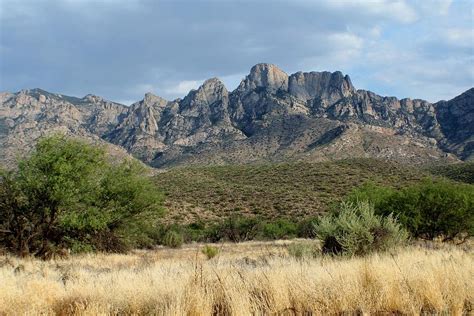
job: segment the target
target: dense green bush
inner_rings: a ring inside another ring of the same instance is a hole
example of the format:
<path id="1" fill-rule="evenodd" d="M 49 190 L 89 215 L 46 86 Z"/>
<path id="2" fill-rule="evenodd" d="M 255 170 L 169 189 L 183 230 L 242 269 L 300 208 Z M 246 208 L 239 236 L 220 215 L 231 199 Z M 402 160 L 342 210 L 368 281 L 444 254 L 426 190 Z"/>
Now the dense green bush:
<path id="1" fill-rule="evenodd" d="M 375 206 L 376 210 L 378 209 L 378 206 L 385 202 L 389 198 L 397 191 L 395 189 L 378 185 L 372 182 L 367 182 L 360 187 L 354 190 L 346 197 L 346 201 L 350 202 L 355 203 L 359 201 L 368 201 Z"/>
<path id="2" fill-rule="evenodd" d="M 239 242 L 253 240 L 286 239 L 296 237 L 310 238 L 314 237 L 314 233 L 313 224 L 316 218 L 310 218 L 295 222 L 286 219 L 266 220 L 256 217 L 232 216 L 220 222 L 196 222 L 185 225 L 178 225 L 178 224 L 162 226 L 154 229 L 154 239 L 159 243 L 164 245 L 163 236 L 170 230 L 177 232 L 182 236 L 184 242 L 213 242 L 226 241 Z"/>
<path id="3" fill-rule="evenodd" d="M 297 226 L 294 222 L 284 219 L 278 219 L 274 221 L 264 223 L 262 231 L 262 237 L 265 239 L 277 239 L 292 238 L 296 236 L 297 232 Z"/>
<path id="4" fill-rule="evenodd" d="M 144 168 L 138 163 L 129 160 L 119 164 L 110 164 L 103 149 L 60 135 L 44 138 L 40 140 L 31 156 L 19 162 L 17 170 L 11 171 L 2 171 L 0 175 L 0 242 L 8 249 L 22 256 L 31 255 L 46 257 L 56 249 L 67 247 L 77 251 L 88 250 L 121 251 L 140 243 L 147 242 L 146 229 L 161 213 L 162 196 L 151 181 L 144 174 Z"/>
<path id="5" fill-rule="evenodd" d="M 364 255 L 372 252 L 388 250 L 404 243 L 408 237 L 408 232 L 390 215 L 385 217 L 376 215 L 373 206 L 367 202 L 361 201 L 355 203 L 347 202 L 341 203 L 337 214 L 329 215 L 321 219 L 315 226 L 315 232 L 319 239 L 323 242 L 322 249 L 323 253 L 334 254 L 357 255 Z"/>
<path id="6" fill-rule="evenodd" d="M 419 184 L 396 190 L 370 185 L 366 185 L 356 190 L 348 197 L 348 201 L 368 201 L 374 205 L 377 214 L 386 215 L 393 213 L 406 228 L 416 237 L 431 239 L 442 236 L 446 241 L 463 236 L 465 237 L 474 235 L 474 185 L 463 184 L 440 180 L 436 181 L 426 180 Z"/>

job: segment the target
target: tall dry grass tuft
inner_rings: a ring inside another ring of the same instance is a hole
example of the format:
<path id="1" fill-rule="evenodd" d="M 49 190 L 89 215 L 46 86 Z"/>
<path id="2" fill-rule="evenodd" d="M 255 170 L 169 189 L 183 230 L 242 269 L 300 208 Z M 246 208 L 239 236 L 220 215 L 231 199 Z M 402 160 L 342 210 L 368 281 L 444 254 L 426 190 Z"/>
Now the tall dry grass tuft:
<path id="1" fill-rule="evenodd" d="M 94 315 L 99 314 L 222 315 L 279 314 L 286 315 L 352 313 L 399 313 L 413 315 L 439 313 L 454 315 L 471 313 L 474 297 L 474 264 L 473 254 L 457 249 L 430 250 L 416 247 L 401 250 L 394 254 L 375 254 L 367 257 L 347 259 L 325 257 L 297 259 L 281 255 L 263 257 L 258 255 L 253 258 L 233 256 L 223 251 L 216 260 L 207 260 L 198 250 L 193 259 L 185 258 L 166 259 L 161 251 L 140 252 L 128 255 L 87 255 L 47 262 L 0 257 L 0 314 Z M 15 268 L 21 265 L 23 270 L 15 272 Z"/>

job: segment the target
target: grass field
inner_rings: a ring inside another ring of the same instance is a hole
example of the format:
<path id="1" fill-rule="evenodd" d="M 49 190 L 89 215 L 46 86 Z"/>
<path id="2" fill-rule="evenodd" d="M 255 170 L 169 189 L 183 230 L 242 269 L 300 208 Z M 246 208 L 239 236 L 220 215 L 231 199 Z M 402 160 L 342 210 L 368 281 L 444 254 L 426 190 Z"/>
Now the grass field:
<path id="1" fill-rule="evenodd" d="M 188 223 L 198 221 L 213 221 L 233 215 L 256 216 L 267 219 L 284 218 L 300 220 L 327 211 L 331 204 L 338 202 L 350 191 L 368 181 L 395 187 L 411 184 L 432 175 L 421 170 L 394 163 L 371 159 L 355 159 L 331 162 L 311 163 L 292 163 L 261 165 L 242 165 L 176 168 L 157 175 L 154 182 L 166 193 L 167 223 Z"/>
<path id="2" fill-rule="evenodd" d="M 474 262 L 473 254 L 457 248 L 430 249 L 413 246 L 391 254 L 374 255 L 363 258 L 334 259 L 326 257 L 298 260 L 288 256 L 285 241 L 267 243 L 221 244 L 218 256 L 208 261 L 200 251 L 203 245 L 195 244 L 178 250 L 160 249 L 153 251 L 138 251 L 127 255 L 99 254 L 76 256 L 68 259 L 45 262 L 32 259 L 24 260 L 8 257 L 0 257 L 0 315 L 64 315 L 68 314 L 85 315 L 111 314 L 158 315 L 313 315 L 347 313 L 412 315 L 429 314 L 459 315 L 471 313 L 474 301 Z"/>

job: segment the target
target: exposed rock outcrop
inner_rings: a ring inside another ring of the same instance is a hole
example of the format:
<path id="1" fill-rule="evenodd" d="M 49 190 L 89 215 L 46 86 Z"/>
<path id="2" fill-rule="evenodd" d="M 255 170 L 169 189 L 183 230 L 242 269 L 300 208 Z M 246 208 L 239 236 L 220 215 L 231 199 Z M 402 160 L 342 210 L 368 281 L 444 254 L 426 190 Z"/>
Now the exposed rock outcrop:
<path id="1" fill-rule="evenodd" d="M 83 138 L 93 143 L 105 145 L 109 153 L 118 159 L 129 156 L 125 149 L 102 140 L 101 135 L 115 128 L 123 115 L 129 109 L 122 105 L 104 100 L 102 98 L 87 96 L 83 98 L 78 98 L 55 94 L 39 89 L 31 89 L 12 94 L 2 94 L 0 108 L 0 160 L 3 165 L 12 166 L 19 159 L 23 158 L 33 147 L 38 138 L 53 133 L 62 133 Z"/>
<path id="2" fill-rule="evenodd" d="M 9 162 L 31 149 L 37 138 L 56 130 L 109 145 L 119 151 L 124 150 L 152 166 L 165 167 L 187 163 L 244 163 L 262 161 L 283 161 L 287 159 L 322 160 L 355 157 L 375 157 L 415 163 L 454 161 L 461 159 L 472 159 L 474 150 L 474 88 L 451 100 L 432 104 L 426 101 L 381 96 L 369 91 L 355 89 L 349 77 L 339 72 L 300 72 L 288 75 L 272 64 L 257 64 L 235 90 L 230 93 L 218 78 L 209 79 L 182 99 L 169 101 L 148 92 L 141 101 L 127 107 L 90 94 L 80 98 L 51 93 L 40 89 L 24 90 L 17 93 L 0 93 L 0 159 Z"/>
<path id="3" fill-rule="evenodd" d="M 439 122 L 442 133 L 445 137 L 443 140 L 442 145 L 445 149 L 453 152 L 463 159 L 474 159 L 474 89 L 473 87 L 460 95 L 449 101 L 442 101 L 438 102 L 434 105 L 436 112 L 437 121 Z"/>
<path id="4" fill-rule="evenodd" d="M 240 84 L 237 90 L 242 93 L 255 91 L 256 90 L 264 89 L 271 92 L 275 92 L 281 89 L 285 91 L 288 89 L 288 75 L 283 71 L 276 66 L 271 64 L 262 63 L 256 65 L 251 68 L 250 73 Z"/>

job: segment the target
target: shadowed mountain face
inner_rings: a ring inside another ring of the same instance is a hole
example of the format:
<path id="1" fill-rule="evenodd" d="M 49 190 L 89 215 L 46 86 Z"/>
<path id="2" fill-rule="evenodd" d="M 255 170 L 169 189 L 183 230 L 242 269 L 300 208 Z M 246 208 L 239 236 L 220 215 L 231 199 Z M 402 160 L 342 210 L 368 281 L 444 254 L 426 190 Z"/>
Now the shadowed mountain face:
<path id="1" fill-rule="evenodd" d="M 445 150 L 454 152 L 461 158 L 467 160 L 472 160 L 474 156 L 474 88 L 472 88 L 462 94 L 449 101 L 440 101 L 435 104 L 437 120 L 439 122 L 444 138 L 442 141 L 442 146 Z"/>
<path id="2" fill-rule="evenodd" d="M 272 64 L 257 64 L 234 92 L 229 92 L 218 78 L 206 80 L 197 90 L 193 90 L 183 99 L 168 101 L 149 93 L 140 101 L 128 107 L 91 95 L 81 98 L 69 97 L 37 89 L 0 94 L 0 159 L 9 162 L 32 147 L 37 138 L 53 131 L 60 131 L 108 144 L 115 151 L 124 150 L 152 166 L 163 167 L 184 164 L 214 164 L 293 160 L 316 161 L 355 157 L 374 157 L 412 163 L 455 161 L 461 159 L 472 159 L 474 150 L 474 88 L 453 99 L 432 104 L 423 100 L 398 99 L 393 97 L 383 97 L 369 91 L 355 89 L 349 77 L 339 72 L 300 72 L 289 75 Z"/>

